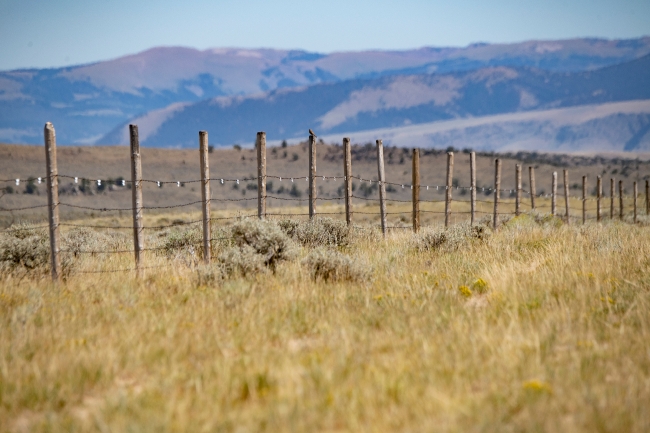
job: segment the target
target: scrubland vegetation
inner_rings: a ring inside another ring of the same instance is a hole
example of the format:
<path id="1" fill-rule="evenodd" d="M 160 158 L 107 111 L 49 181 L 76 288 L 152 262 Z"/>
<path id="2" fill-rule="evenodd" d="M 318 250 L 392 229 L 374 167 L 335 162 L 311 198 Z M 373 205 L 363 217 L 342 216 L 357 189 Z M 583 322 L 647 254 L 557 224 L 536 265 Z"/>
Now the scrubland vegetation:
<path id="1" fill-rule="evenodd" d="M 202 264 L 200 227 L 182 226 L 148 233 L 145 246 L 157 248 L 144 254 L 148 268 L 140 280 L 132 273 L 83 273 L 132 267 L 133 254 L 88 253 L 88 251 L 131 249 L 131 234 L 75 228 L 62 233 L 64 280 L 56 285 L 49 280 L 47 232 L 21 225 L 0 234 L 0 431 L 612 431 L 641 432 L 650 430 L 650 232 L 647 226 L 616 222 L 566 225 L 556 218 L 532 213 L 505 220 L 497 231 L 492 231 L 488 220 L 478 225 L 391 232 L 384 241 L 378 229 L 362 227 L 347 228 L 343 222 L 323 218 L 314 222 L 242 220 L 213 228 L 213 263 Z"/>

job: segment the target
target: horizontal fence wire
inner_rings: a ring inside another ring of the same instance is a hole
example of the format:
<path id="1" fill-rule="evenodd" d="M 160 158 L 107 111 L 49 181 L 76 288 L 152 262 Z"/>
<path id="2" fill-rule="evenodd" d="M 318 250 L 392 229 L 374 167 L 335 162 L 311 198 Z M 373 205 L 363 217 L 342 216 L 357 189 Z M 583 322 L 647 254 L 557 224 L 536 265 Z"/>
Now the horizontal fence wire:
<path id="1" fill-rule="evenodd" d="M 120 186 L 131 185 L 133 181 L 121 178 L 115 179 L 102 179 L 88 177 L 59 174 L 58 177 L 72 179 L 77 183 L 81 181 Z M 202 181 L 201 179 L 182 180 L 165 180 L 141 179 L 140 182 L 145 183 L 153 183 L 159 186 L 170 184 L 171 185 L 181 185 L 192 183 L 198 183 Z M 219 181 L 220 183 L 231 182 L 241 182 L 258 181 L 257 175 L 252 177 L 236 178 L 230 178 L 210 177 L 207 181 Z M 34 177 L 7 179 L 0 179 L 0 182 L 28 182 L 32 181 L 41 183 L 47 180 L 49 176 L 42 176 L 38 177 Z M 284 180 L 299 180 L 304 178 L 307 182 L 309 176 L 300 175 L 296 176 L 286 176 L 266 175 L 265 178 Z M 314 179 L 331 180 L 346 180 L 345 176 L 316 175 Z M 419 184 L 420 189 L 428 190 L 435 187 L 438 190 L 445 190 L 449 187 L 446 185 L 435 185 Z M 407 187 L 412 190 L 413 184 L 384 181 L 384 185 L 398 186 L 403 189 Z M 375 179 L 365 178 L 354 175 L 350 177 L 361 182 L 380 183 Z M 472 186 L 454 185 L 451 188 L 455 190 L 472 190 Z M 477 192 L 494 192 L 494 187 L 476 187 Z M 517 188 L 503 188 L 498 191 L 505 193 L 516 194 Z M 536 193 L 535 197 L 550 197 L 552 194 L 544 193 Z M 521 193 L 530 196 L 531 192 L 521 187 Z M 571 199 L 582 199 L 577 196 L 570 196 Z M 558 184 L 558 188 L 562 188 L 562 184 Z"/>
<path id="2" fill-rule="evenodd" d="M 75 271 L 74 274 L 97 274 L 110 273 L 127 272 L 143 270 L 154 269 L 168 268 L 174 266 L 174 263 L 167 263 L 169 264 L 150 266 L 144 266 L 139 268 L 135 267 L 131 268 L 126 268 L 107 270 L 83 271 Z"/>
<path id="3" fill-rule="evenodd" d="M 133 253 L 136 251 L 132 249 L 126 250 L 68 250 L 62 249 L 58 251 L 62 253 L 77 254 L 118 254 Z M 158 247 L 154 247 L 144 248 L 139 251 L 143 251 L 141 252 L 167 250 L 170 246 L 160 246 Z M 179 245 L 180 247 L 199 246 L 203 246 L 203 239 L 202 241 L 193 243 L 188 243 Z M 230 238 L 224 237 L 218 238 L 212 238 L 207 241 L 211 242 L 225 240 L 230 240 Z"/>
<path id="4" fill-rule="evenodd" d="M 38 205 L 25 207 L 15 208 L 6 208 L 0 207 L 0 212 L 9 212 L 27 210 L 35 209 L 39 208 L 48 207 L 48 206 L 49 205 L 46 204 L 42 205 Z"/>
<path id="5" fill-rule="evenodd" d="M 0 232 L 10 233 L 13 232 L 18 232 L 28 230 L 33 230 L 48 229 L 50 225 L 43 225 L 33 226 L 29 225 L 31 226 L 21 227 L 9 227 L 1 229 L 0 228 Z"/>

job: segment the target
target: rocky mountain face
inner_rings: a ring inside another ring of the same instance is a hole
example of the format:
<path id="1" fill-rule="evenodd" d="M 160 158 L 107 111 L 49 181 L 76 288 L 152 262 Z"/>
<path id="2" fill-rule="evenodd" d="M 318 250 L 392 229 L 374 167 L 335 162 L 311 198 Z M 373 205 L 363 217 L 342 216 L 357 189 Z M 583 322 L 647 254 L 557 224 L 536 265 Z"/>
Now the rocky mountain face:
<path id="1" fill-rule="evenodd" d="M 122 143 L 120 126 L 137 117 L 146 145 L 167 146 L 189 145 L 197 130 L 187 138 L 183 129 L 173 127 L 175 119 L 182 119 L 188 126 L 205 125 L 218 145 L 247 140 L 249 135 L 276 120 L 269 132 L 282 139 L 297 136 L 306 124 L 331 132 L 375 128 L 515 110 L 537 109 L 553 103 L 559 97 L 553 84 L 540 87 L 546 75 L 584 77 L 576 74 L 633 61 L 650 53 L 650 37 L 628 40 L 579 39 L 559 41 L 532 41 L 515 44 L 475 44 L 462 48 L 426 48 L 402 51 L 372 51 L 323 54 L 300 51 L 224 49 L 198 50 L 176 47 L 156 48 L 137 54 L 99 63 L 65 68 L 0 72 L 0 142 L 41 143 L 43 122 L 55 122 L 59 143 Z M 563 95 L 561 104 L 591 103 L 622 95 L 621 90 L 614 96 L 604 93 L 588 98 L 579 88 L 573 95 Z M 564 92 L 570 78 L 562 79 Z M 487 97 L 495 89 L 500 97 Z M 284 111 L 280 113 L 267 113 L 267 109 Z"/>

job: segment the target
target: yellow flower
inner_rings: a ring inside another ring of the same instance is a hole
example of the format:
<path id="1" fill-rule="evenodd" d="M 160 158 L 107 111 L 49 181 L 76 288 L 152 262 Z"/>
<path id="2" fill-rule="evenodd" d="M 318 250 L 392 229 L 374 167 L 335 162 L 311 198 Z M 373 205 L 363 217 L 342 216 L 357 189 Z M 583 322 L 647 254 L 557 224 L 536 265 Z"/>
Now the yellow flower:
<path id="1" fill-rule="evenodd" d="M 546 382 L 537 379 L 533 379 L 523 383 L 523 389 L 529 391 L 540 393 L 545 393 L 552 394 L 552 389 L 550 385 Z"/>
<path id="2" fill-rule="evenodd" d="M 479 293 L 483 293 L 487 292 L 488 288 L 488 283 L 484 280 L 482 278 L 478 278 L 472 285 L 472 289 L 477 292 Z"/>
<path id="3" fill-rule="evenodd" d="M 472 291 L 468 288 L 470 287 L 466 286 L 462 285 L 464 286 L 459 286 L 458 290 L 459 290 L 462 296 L 467 297 L 471 297 L 472 295 Z"/>

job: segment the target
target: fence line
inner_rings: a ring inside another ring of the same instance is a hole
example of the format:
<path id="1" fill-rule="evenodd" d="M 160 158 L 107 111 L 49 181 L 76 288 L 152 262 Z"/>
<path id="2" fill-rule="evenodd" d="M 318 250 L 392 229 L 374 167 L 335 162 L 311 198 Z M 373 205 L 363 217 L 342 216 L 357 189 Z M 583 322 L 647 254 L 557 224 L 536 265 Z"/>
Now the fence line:
<path id="1" fill-rule="evenodd" d="M 453 214 L 470 215 L 470 223 L 475 224 L 475 214 L 492 214 L 493 227 L 497 228 L 500 215 L 508 214 L 521 215 L 522 193 L 530 196 L 530 203 L 525 205 L 532 210 L 547 209 L 549 204 L 537 204 L 535 198 L 551 197 L 551 215 L 557 215 L 557 172 L 553 172 L 551 194 L 537 193 L 534 167 L 529 166 L 530 191 L 523 189 L 521 183 L 522 165 L 515 164 L 515 189 L 501 188 L 501 159 L 495 158 L 495 177 L 493 186 L 476 187 L 475 153 L 470 151 L 470 185 L 453 185 L 454 152 L 447 152 L 447 169 L 445 185 L 425 185 L 420 182 L 420 149 L 412 149 L 412 175 L 411 184 L 393 182 L 386 180 L 382 139 L 376 141 L 378 178 L 371 179 L 353 175 L 350 138 L 343 138 L 343 175 L 318 175 L 316 168 L 316 135 L 309 134 L 309 164 L 307 176 L 281 176 L 267 173 L 266 160 L 266 132 L 258 132 L 256 140 L 257 160 L 257 176 L 240 178 L 211 178 L 209 168 L 208 135 L 206 131 L 199 131 L 199 147 L 200 179 L 180 180 L 161 180 L 143 179 L 137 125 L 130 125 L 131 179 L 102 180 L 58 173 L 56 161 L 56 141 L 53 124 L 47 123 L 44 130 L 44 139 L 46 150 L 46 176 L 12 179 L 0 179 L 0 182 L 12 182 L 19 186 L 21 182 L 47 182 L 48 204 L 13 208 L 0 208 L 0 212 L 11 212 L 48 207 L 48 225 L 39 228 L 49 228 L 52 275 L 53 281 L 60 277 L 60 254 L 112 254 L 135 253 L 135 268 L 97 272 L 137 271 L 137 275 L 142 275 L 142 270 L 152 268 L 144 265 L 143 252 L 160 250 L 166 247 L 144 247 L 144 230 L 161 230 L 176 226 L 202 223 L 202 235 L 203 261 L 208 264 L 211 260 L 212 242 L 220 239 L 210 237 L 212 222 L 255 217 L 260 218 L 287 216 L 307 216 L 311 219 L 318 215 L 345 215 L 347 226 L 353 226 L 354 214 L 379 216 L 383 236 L 390 229 L 410 229 L 417 233 L 421 226 L 421 214 L 444 215 L 445 228 L 450 225 Z M 131 187 L 132 194 L 132 207 L 96 207 L 60 202 L 58 196 L 58 178 L 73 179 L 75 184 L 93 182 L 99 186 L 111 184 Z M 133 229 L 133 250 L 61 250 L 59 246 L 60 226 L 100 229 Z M 142 187 L 144 183 L 153 183 L 159 187 L 170 184 L 180 188 L 192 183 L 201 183 L 201 200 L 172 205 L 144 206 Z M 132 211 L 134 223 L 130 226 L 73 224 L 59 221 L 58 213 L 60 206 L 101 212 Z M 570 197 L 568 171 L 564 169 L 564 218 L 567 224 L 580 219 L 571 214 L 579 210 L 571 206 L 570 201 L 582 201 L 582 223 L 594 219 L 601 222 L 602 178 L 597 176 L 596 198 L 588 198 L 586 193 L 587 177 L 583 176 L 582 197 Z M 147 210 L 173 209 L 201 205 L 202 216 L 201 220 L 174 222 L 167 225 L 144 226 L 142 213 Z M 257 197 L 232 199 L 211 197 L 211 185 L 212 181 L 223 184 L 257 181 Z M 267 179 L 295 182 L 304 179 L 308 184 L 308 198 L 284 197 L 267 194 Z M 257 200 L 257 215 L 251 214 L 222 217 L 211 217 L 212 203 L 242 202 Z M 267 199 L 301 203 L 308 200 L 308 213 L 296 212 L 268 212 Z M 343 181 L 344 197 L 317 197 L 316 184 L 320 177 L 324 181 Z M 378 198 L 354 195 L 354 181 L 378 185 Z M 317 212 L 315 203 L 319 201 L 344 201 L 345 212 Z M 453 211 L 453 190 L 470 191 L 469 200 L 455 199 L 460 203 L 469 203 L 470 211 Z M 411 213 L 411 226 L 388 225 L 387 216 L 395 215 L 404 216 Z M 378 203 L 379 211 L 353 210 L 353 199 Z M 623 181 L 619 180 L 618 196 L 619 202 L 619 219 L 624 219 L 624 200 L 630 197 L 624 195 Z M 411 209 L 403 211 L 387 211 L 387 203 L 411 203 Z M 634 222 L 638 222 L 637 195 L 638 184 L 634 181 L 632 200 Z M 615 181 L 610 179 L 610 218 L 614 219 Z M 397 193 L 406 189 L 411 189 L 411 199 L 391 198 L 387 194 Z M 645 180 L 645 214 L 650 214 L 649 184 Z M 587 202 L 596 200 L 596 215 L 587 214 Z M 435 192 L 445 195 L 440 199 L 422 199 L 421 195 Z M 421 207 L 422 205 L 444 203 L 444 211 Z M 493 200 L 476 199 L 478 190 L 487 194 L 493 194 Z M 477 209 L 477 204 L 495 205 L 492 212 Z M 514 197 L 514 201 L 503 200 L 501 193 Z M 514 206 L 514 211 L 503 212 L 503 206 Z M 8 228 L 0 231 L 11 232 L 21 228 Z"/>

